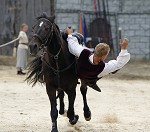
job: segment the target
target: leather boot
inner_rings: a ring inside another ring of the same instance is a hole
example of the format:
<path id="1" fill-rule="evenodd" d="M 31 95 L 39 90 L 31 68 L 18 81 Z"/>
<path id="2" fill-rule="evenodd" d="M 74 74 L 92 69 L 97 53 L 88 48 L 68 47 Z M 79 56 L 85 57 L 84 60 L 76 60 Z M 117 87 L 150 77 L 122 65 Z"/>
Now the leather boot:
<path id="1" fill-rule="evenodd" d="M 99 88 L 97 84 L 95 84 L 91 86 L 90 87 L 99 92 L 101 92 L 101 89 Z"/>
<path id="2" fill-rule="evenodd" d="M 25 75 L 27 73 L 23 73 L 22 71 L 17 71 L 17 75 Z"/>

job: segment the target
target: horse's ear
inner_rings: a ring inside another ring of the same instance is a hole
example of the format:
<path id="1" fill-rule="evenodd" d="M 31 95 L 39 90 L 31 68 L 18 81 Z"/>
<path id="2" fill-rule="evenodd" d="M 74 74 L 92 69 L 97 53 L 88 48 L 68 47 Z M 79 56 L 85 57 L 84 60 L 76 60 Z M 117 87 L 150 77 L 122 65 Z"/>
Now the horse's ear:
<path id="1" fill-rule="evenodd" d="M 54 15 L 50 17 L 49 16 L 49 20 L 53 23 L 54 23 L 55 15 Z"/>
<path id="2" fill-rule="evenodd" d="M 41 18 L 48 18 L 48 16 L 46 12 L 43 12 L 41 15 L 36 18 L 37 20 Z"/>

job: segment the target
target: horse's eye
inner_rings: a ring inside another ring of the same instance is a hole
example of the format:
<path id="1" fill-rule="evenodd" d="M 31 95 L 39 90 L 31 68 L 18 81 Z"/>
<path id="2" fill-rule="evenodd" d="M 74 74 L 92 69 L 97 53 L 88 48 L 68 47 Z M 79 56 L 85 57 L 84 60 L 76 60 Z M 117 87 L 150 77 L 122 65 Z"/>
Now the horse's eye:
<path id="1" fill-rule="evenodd" d="M 33 40 L 38 40 L 38 38 L 34 36 L 33 35 Z"/>
<path id="2" fill-rule="evenodd" d="M 49 27 L 47 27 L 46 30 L 47 32 L 49 29 Z"/>

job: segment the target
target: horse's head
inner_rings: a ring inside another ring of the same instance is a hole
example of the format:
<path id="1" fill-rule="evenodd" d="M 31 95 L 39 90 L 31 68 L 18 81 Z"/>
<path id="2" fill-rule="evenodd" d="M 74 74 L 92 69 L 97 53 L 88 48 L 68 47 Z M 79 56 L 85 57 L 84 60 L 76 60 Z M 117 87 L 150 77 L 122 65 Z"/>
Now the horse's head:
<path id="1" fill-rule="evenodd" d="M 33 35 L 31 40 L 29 44 L 30 52 L 30 54 L 34 54 L 34 52 L 38 49 L 36 48 L 41 48 L 42 46 L 46 46 L 47 40 L 48 42 L 51 37 L 53 32 L 53 26 L 55 17 L 48 17 L 46 13 L 43 13 L 41 16 L 37 17 L 37 22 L 33 27 Z"/>

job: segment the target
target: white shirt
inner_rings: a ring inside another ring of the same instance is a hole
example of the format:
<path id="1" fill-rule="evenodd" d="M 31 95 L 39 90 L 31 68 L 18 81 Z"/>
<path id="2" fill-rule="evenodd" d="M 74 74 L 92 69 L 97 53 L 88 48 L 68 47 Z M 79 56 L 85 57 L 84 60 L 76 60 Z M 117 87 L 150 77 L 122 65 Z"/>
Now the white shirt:
<path id="1" fill-rule="evenodd" d="M 20 31 L 18 36 L 19 40 L 19 48 L 28 49 L 28 46 L 24 44 L 21 43 L 26 43 L 27 45 L 28 41 L 28 38 L 25 32 L 21 31 Z"/>
<path id="2" fill-rule="evenodd" d="M 107 63 L 105 63 L 105 66 L 103 70 L 98 76 L 98 77 L 102 77 L 110 73 L 120 69 L 130 60 L 130 53 L 128 53 L 127 49 L 122 49 L 118 56 L 116 60 L 111 60 Z M 81 46 L 83 45 L 79 45 L 77 38 L 71 35 L 68 35 L 67 42 L 68 40 L 68 46 L 70 53 L 71 53 L 77 57 L 79 57 L 81 53 L 84 49 L 89 49 L 86 47 Z M 93 58 L 94 54 L 92 54 L 89 58 L 90 62 L 93 63 Z"/>

